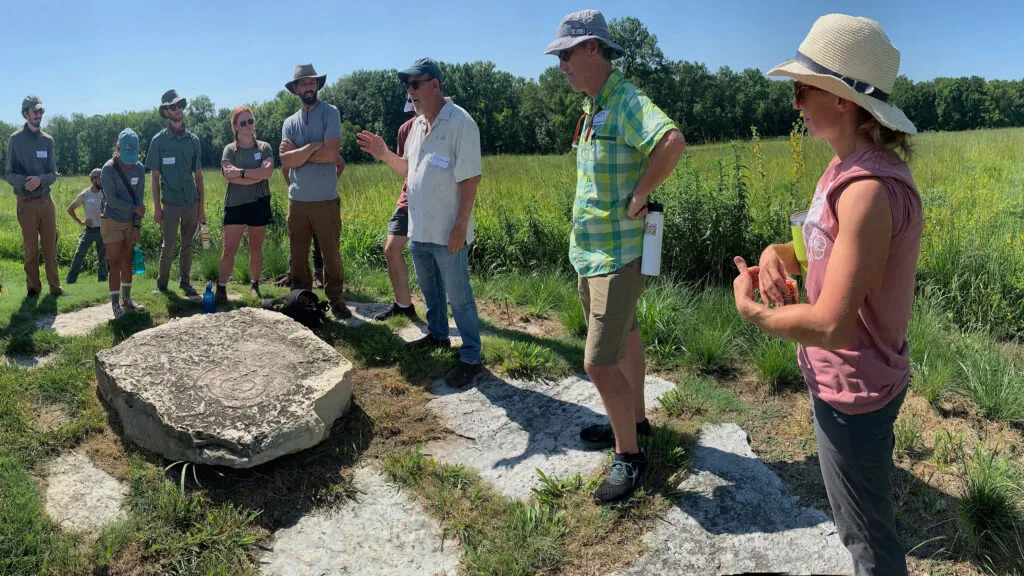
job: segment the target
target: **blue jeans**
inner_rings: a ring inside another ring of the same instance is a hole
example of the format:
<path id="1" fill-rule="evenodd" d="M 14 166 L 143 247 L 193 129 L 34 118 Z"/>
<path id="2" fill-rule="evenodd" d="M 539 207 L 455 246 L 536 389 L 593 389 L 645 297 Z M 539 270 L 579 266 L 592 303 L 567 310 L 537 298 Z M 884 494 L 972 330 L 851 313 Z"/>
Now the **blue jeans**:
<path id="1" fill-rule="evenodd" d="M 99 227 L 91 228 L 86 226 L 80 236 L 78 246 L 73 258 L 69 272 L 66 279 L 66 284 L 72 284 L 76 282 L 86 254 L 91 245 L 95 242 L 97 249 L 97 275 L 100 282 L 106 281 L 108 273 L 108 264 L 106 258 L 105 244 L 102 240 Z"/>
<path id="2" fill-rule="evenodd" d="M 471 364 L 479 364 L 481 360 L 481 345 L 478 313 L 470 284 L 468 265 L 468 245 L 455 253 L 450 253 L 446 246 L 432 243 L 411 242 L 409 246 L 412 255 L 417 281 L 425 299 L 427 321 L 430 335 L 437 339 L 446 339 L 450 335 L 447 317 L 447 300 L 451 302 L 452 312 L 463 342 L 458 354 L 462 361 Z"/>

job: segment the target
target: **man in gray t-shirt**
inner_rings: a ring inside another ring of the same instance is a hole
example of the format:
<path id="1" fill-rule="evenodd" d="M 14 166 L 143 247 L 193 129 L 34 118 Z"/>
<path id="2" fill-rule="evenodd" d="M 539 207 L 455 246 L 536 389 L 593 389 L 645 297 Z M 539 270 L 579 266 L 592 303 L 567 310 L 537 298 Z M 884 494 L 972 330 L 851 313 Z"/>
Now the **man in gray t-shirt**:
<path id="1" fill-rule="evenodd" d="M 339 249 L 340 231 L 340 201 L 338 197 L 335 163 L 342 135 L 340 113 L 336 107 L 318 100 L 317 94 L 326 82 L 326 75 L 317 75 L 311 64 L 297 66 L 292 80 L 285 87 L 302 99 L 302 108 L 283 122 L 280 152 L 282 166 L 290 172 L 288 225 L 290 240 L 290 259 L 293 288 L 312 289 L 312 277 L 309 269 L 308 256 L 312 237 L 317 237 L 322 250 L 325 271 L 324 290 L 334 315 L 340 319 L 352 316 L 343 299 L 343 268 Z"/>

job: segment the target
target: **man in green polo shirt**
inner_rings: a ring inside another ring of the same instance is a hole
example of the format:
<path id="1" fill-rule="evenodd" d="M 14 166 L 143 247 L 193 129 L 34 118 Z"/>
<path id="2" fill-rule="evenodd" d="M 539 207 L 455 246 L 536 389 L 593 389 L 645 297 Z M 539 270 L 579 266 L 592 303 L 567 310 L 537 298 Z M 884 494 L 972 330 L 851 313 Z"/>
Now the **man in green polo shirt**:
<path id="1" fill-rule="evenodd" d="M 201 169 L 201 151 L 199 138 L 184 127 L 184 112 L 187 102 L 172 89 L 163 94 L 159 110 L 161 117 L 168 120 L 168 127 L 152 137 L 144 166 L 151 171 L 155 223 L 162 225 L 162 244 L 157 285 L 159 291 L 167 291 L 177 236 L 180 227 L 181 243 L 179 258 L 179 286 L 186 296 L 198 296 L 197 292 L 190 282 L 190 276 L 194 239 L 200 223 L 205 222 L 203 175 Z"/>
<path id="2" fill-rule="evenodd" d="M 645 414 L 644 388 L 645 360 L 635 307 L 645 284 L 639 268 L 648 195 L 671 174 L 685 146 L 682 134 L 671 120 L 612 66 L 612 60 L 622 55 L 622 47 L 611 41 L 603 14 L 593 9 L 567 15 L 560 23 L 556 39 L 545 49 L 547 54 L 558 55 L 560 67 L 574 91 L 586 93 L 585 113 L 573 146 L 577 146 L 577 182 L 569 257 L 579 276 L 578 290 L 588 320 L 584 367 L 599 392 L 611 424 L 588 426 L 580 432 L 581 439 L 588 448 L 615 448 L 615 458 L 609 474 L 592 496 L 599 505 L 627 500 L 642 484 L 649 465 L 637 442 L 637 434 L 651 434 Z"/>
<path id="3" fill-rule="evenodd" d="M 17 219 L 22 230 L 27 293 L 31 296 L 38 295 L 42 289 L 38 262 L 40 243 L 43 251 L 47 282 L 51 295 L 60 296 L 65 294 L 60 286 L 57 257 L 57 233 L 55 208 L 50 195 L 51 189 L 57 178 L 53 138 L 41 130 L 41 121 L 45 110 L 40 98 L 30 94 L 24 98 L 21 109 L 25 125 L 9 137 L 4 178 L 12 186 L 16 199 Z"/>

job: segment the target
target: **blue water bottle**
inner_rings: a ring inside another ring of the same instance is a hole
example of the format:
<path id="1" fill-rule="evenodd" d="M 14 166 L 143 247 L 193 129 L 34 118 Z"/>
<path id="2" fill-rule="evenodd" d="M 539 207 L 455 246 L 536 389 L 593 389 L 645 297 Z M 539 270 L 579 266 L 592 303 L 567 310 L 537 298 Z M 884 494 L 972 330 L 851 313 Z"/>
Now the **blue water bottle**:
<path id="1" fill-rule="evenodd" d="M 133 270 L 135 275 L 143 275 L 145 272 L 145 267 L 144 254 L 137 244 L 133 248 Z"/>
<path id="2" fill-rule="evenodd" d="M 215 297 L 212 286 L 212 282 L 207 284 L 205 292 L 203 295 L 203 303 L 204 313 L 211 314 L 216 312 L 216 308 Z"/>

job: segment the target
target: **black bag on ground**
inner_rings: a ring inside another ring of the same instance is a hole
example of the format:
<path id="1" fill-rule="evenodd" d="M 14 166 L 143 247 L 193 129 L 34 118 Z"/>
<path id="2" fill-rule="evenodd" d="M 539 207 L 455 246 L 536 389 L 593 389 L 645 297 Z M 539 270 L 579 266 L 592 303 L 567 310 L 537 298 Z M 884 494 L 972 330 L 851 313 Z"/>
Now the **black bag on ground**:
<path id="1" fill-rule="evenodd" d="M 310 290 L 302 289 L 295 289 L 282 298 L 268 299 L 263 300 L 262 308 L 282 313 L 311 329 L 315 329 L 320 326 L 326 318 L 326 312 L 330 304 L 325 301 L 321 302 L 315 293 Z"/>

